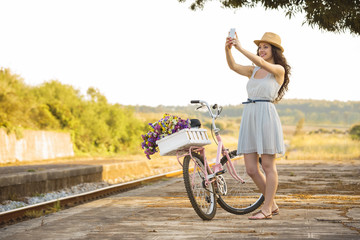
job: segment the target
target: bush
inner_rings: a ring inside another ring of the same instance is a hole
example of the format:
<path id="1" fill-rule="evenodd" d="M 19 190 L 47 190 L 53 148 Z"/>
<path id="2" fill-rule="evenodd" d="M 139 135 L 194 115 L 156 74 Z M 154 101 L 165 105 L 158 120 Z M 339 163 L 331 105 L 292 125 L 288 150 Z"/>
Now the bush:
<path id="1" fill-rule="evenodd" d="M 355 140 L 360 140 L 360 124 L 355 124 L 357 125 L 354 125 L 350 128 L 349 133 L 352 139 Z"/>
<path id="2" fill-rule="evenodd" d="M 79 91 L 68 85 L 63 84 L 58 81 L 49 81 L 37 86 L 27 86 L 19 76 L 13 74 L 7 69 L 0 69 L 0 127 L 3 127 L 9 133 L 13 132 L 16 133 L 23 129 L 44 130 L 66 131 L 71 133 L 72 139 L 76 152 L 89 153 L 117 153 L 121 151 L 133 150 L 139 148 L 141 140 L 139 136 L 144 129 L 143 123 L 134 116 L 134 111 L 132 107 L 124 106 L 117 104 L 109 104 L 104 96 L 97 89 L 90 87 L 87 92 L 87 96 L 82 96 Z"/>

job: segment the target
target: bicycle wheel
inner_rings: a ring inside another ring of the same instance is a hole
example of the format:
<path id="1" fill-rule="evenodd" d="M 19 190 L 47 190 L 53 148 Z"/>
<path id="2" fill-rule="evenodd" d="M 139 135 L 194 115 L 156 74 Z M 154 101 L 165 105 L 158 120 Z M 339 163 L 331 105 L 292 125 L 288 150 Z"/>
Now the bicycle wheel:
<path id="1" fill-rule="evenodd" d="M 185 156 L 183 164 L 183 174 L 185 187 L 192 206 L 199 217 L 205 220 L 211 220 L 215 216 L 216 210 L 216 197 L 214 191 L 214 187 L 213 183 L 205 187 L 205 179 L 203 159 L 197 153 L 192 153 L 193 159 L 189 156 Z"/>
<path id="2" fill-rule="evenodd" d="M 228 168 L 228 164 L 224 164 L 228 161 L 225 155 L 221 160 L 221 163 L 226 171 L 227 172 L 217 177 L 217 189 L 218 197 L 217 201 L 222 208 L 227 211 L 234 214 L 246 214 L 251 212 L 258 208 L 263 202 L 264 198 L 251 178 L 247 175 L 244 162 L 244 159 L 237 155 L 237 151 L 235 150 L 229 153 L 231 161 L 238 176 L 240 176 L 246 183 L 242 183 L 231 176 Z"/>

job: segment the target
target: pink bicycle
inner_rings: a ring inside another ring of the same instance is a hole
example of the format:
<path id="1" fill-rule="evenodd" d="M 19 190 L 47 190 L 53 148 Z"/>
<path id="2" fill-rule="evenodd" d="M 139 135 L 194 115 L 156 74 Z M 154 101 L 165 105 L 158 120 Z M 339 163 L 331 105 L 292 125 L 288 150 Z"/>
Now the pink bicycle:
<path id="1" fill-rule="evenodd" d="M 209 163 L 205 154 L 205 148 L 201 146 L 188 146 L 186 150 L 178 150 L 176 154 L 179 162 L 183 167 L 183 175 L 185 187 L 192 206 L 199 217 L 205 220 L 210 220 L 216 215 L 217 201 L 224 210 L 234 214 L 246 214 L 253 211 L 259 207 L 265 199 L 259 191 L 252 179 L 247 175 L 244 163 L 243 157 L 237 154 L 237 150 L 231 151 L 225 148 L 220 135 L 220 129 L 216 127 L 215 121 L 220 115 L 222 108 L 216 104 L 211 108 L 207 102 L 200 100 L 192 100 L 191 104 L 201 104 L 197 109 L 203 108 L 207 108 L 212 120 L 211 132 L 216 134 L 214 140 L 218 145 L 215 163 Z M 196 127 L 200 127 L 200 121 L 192 121 Z M 184 157 L 182 165 L 179 160 Z"/>

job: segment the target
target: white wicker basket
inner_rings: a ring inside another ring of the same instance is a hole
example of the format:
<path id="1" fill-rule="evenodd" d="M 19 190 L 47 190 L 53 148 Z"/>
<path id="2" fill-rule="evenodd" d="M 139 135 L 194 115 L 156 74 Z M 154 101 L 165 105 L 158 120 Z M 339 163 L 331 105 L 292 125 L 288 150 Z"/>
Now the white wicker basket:
<path id="1" fill-rule="evenodd" d="M 206 145 L 211 144 L 211 142 L 208 137 L 206 129 L 190 128 L 192 129 L 183 129 L 178 132 L 170 135 L 157 141 L 156 142 L 160 150 L 160 156 L 174 156 L 178 150 L 183 150 L 183 151 L 187 150 L 191 146 L 202 146 Z"/>

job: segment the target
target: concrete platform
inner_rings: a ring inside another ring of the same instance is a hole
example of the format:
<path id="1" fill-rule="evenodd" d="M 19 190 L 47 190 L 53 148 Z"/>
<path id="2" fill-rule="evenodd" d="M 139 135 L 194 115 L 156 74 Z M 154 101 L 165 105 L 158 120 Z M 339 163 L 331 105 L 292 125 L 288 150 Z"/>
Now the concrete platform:
<path id="1" fill-rule="evenodd" d="M 347 239 L 360 239 L 360 197 L 359 180 L 360 163 L 327 163 L 295 162 L 290 161 L 278 164 L 279 180 L 279 188 L 276 200 L 280 209 L 280 215 L 274 216 L 272 220 L 254 221 L 248 220 L 249 215 L 233 215 L 219 208 L 214 219 L 210 221 L 204 221 L 200 219 L 192 208 L 186 194 L 182 177 L 164 180 L 133 190 L 81 205 L 39 218 L 0 228 L 0 239 L 9 239 L 13 240 L 22 239 L 49 239 L 53 240 L 68 239 L 147 239 L 152 240 L 159 239 L 227 239 L 328 239 L 332 240 Z"/>
<path id="2" fill-rule="evenodd" d="M 49 165 L 32 165 L 8 167 L 0 167 L 0 201 L 7 200 L 19 200 L 23 197 L 53 191 L 69 187 L 86 182 L 98 182 L 102 181 L 103 166 L 99 165 L 87 165 L 65 164 L 53 164 Z"/>
<path id="3" fill-rule="evenodd" d="M 128 181 L 152 175 L 154 175 L 146 160 L 142 161 L 101 160 L 80 160 L 73 162 L 63 160 L 56 163 L 52 163 L 31 165 L 0 167 L 0 202 L 4 200 L 21 200 L 22 197 L 48 192 L 54 191 L 87 182 L 98 182 L 105 181 L 111 184 Z"/>

